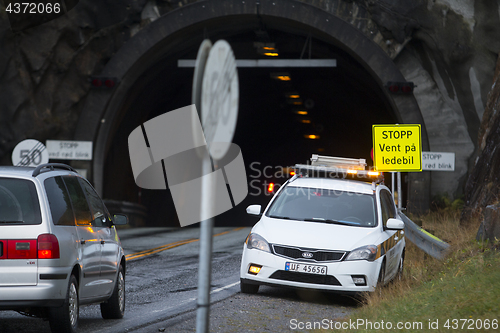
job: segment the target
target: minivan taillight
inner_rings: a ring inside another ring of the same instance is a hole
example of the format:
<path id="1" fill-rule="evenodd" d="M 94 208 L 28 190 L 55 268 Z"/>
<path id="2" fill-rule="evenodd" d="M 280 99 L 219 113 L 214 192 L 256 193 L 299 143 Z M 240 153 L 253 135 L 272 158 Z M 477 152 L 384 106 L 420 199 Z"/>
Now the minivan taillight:
<path id="1" fill-rule="evenodd" d="M 52 234 L 40 234 L 37 239 L 38 243 L 38 259 L 56 259 L 60 258 L 60 254 L 58 241 L 56 236 Z"/>
<path id="2" fill-rule="evenodd" d="M 37 246 L 36 245 L 36 240 L 7 240 L 7 259 L 36 259 L 37 256 L 36 251 Z"/>

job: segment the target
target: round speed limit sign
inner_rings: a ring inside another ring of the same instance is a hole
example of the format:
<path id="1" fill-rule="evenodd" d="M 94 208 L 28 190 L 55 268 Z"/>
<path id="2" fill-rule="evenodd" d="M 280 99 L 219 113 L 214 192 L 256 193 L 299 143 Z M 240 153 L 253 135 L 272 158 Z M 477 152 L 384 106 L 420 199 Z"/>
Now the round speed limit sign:
<path id="1" fill-rule="evenodd" d="M 14 166 L 28 166 L 35 167 L 41 164 L 48 163 L 49 159 L 49 155 L 47 150 L 44 144 L 36 140 L 32 139 L 26 139 L 17 144 L 13 151 L 12 156 L 12 162 Z"/>

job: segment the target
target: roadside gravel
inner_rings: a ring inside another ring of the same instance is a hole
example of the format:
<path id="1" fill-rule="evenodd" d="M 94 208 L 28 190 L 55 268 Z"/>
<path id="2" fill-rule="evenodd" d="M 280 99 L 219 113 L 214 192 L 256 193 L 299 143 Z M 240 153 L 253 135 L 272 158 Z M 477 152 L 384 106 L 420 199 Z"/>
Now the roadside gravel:
<path id="1" fill-rule="evenodd" d="M 312 291 L 283 289 L 261 286 L 258 294 L 252 295 L 239 293 L 231 297 L 212 305 L 210 309 L 210 332 L 231 333 L 260 332 L 311 332 L 307 329 L 299 329 L 299 323 L 315 322 L 338 321 L 352 313 L 360 305 L 350 298 L 337 295 Z M 151 327 L 151 332 L 196 332 L 196 312 L 190 312 L 170 322 L 167 328 L 160 323 Z"/>

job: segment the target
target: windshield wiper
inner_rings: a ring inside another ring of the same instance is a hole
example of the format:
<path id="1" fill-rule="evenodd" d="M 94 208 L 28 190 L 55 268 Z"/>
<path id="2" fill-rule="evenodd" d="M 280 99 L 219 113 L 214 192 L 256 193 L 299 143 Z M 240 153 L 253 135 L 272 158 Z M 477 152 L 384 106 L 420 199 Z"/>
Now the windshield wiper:
<path id="1" fill-rule="evenodd" d="M 337 224 L 342 225 L 352 225 L 352 224 L 345 222 L 331 219 L 327 219 L 318 217 L 315 217 L 311 218 L 307 218 L 303 219 L 303 221 L 314 222 L 320 222 Z"/>
<path id="2" fill-rule="evenodd" d="M 24 221 L 10 221 L 0 220 L 0 224 L 24 224 Z"/>
<path id="3" fill-rule="evenodd" d="M 276 218 L 289 220 L 292 218 L 285 216 L 271 215 L 267 216 L 271 218 Z"/>

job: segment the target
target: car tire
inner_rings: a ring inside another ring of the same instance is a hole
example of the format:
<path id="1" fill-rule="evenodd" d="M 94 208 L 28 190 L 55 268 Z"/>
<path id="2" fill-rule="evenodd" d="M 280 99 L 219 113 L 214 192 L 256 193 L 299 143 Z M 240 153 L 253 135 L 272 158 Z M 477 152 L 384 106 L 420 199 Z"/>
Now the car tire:
<path id="1" fill-rule="evenodd" d="M 75 276 L 71 275 L 66 296 L 64 303 L 61 307 L 49 308 L 48 313 L 50 327 L 52 333 L 67 332 L 71 333 L 75 332 L 78 325 L 79 311 L 79 306 L 78 283 Z"/>
<path id="2" fill-rule="evenodd" d="M 249 284 L 242 281 L 240 281 L 240 289 L 242 293 L 249 294 L 255 294 L 257 293 L 259 289 L 259 285 L 257 284 Z"/>
<path id="3" fill-rule="evenodd" d="M 101 314 L 104 319 L 119 319 L 123 318 L 125 310 L 125 275 L 123 267 L 120 265 L 118 274 L 113 293 L 107 301 L 100 304 Z"/>

